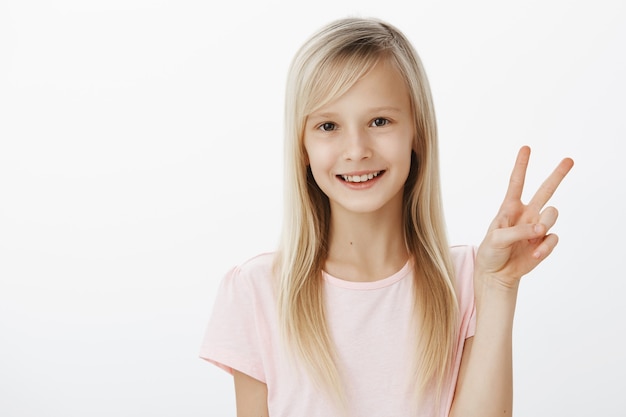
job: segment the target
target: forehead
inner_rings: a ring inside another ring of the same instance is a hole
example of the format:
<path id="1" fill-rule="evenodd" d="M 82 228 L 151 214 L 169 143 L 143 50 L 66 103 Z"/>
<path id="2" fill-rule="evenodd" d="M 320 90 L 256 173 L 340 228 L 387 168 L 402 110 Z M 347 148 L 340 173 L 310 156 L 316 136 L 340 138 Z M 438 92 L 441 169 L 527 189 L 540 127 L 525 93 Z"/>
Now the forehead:
<path id="1" fill-rule="evenodd" d="M 400 111 L 410 111 L 410 97 L 406 81 L 395 65 L 387 60 L 380 60 L 349 85 L 345 86 L 344 91 L 339 92 L 318 105 L 308 116 L 316 116 L 345 110 L 370 109 L 380 109 Z"/>

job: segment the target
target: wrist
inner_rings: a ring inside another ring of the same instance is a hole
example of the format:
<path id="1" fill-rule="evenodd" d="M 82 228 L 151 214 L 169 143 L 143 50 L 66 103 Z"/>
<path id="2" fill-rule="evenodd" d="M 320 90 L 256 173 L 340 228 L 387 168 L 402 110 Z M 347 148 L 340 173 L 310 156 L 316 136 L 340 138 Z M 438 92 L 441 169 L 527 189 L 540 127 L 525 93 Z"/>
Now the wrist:
<path id="1" fill-rule="evenodd" d="M 496 292 L 511 293 L 517 293 L 521 279 L 521 277 L 512 277 L 505 274 L 489 272 L 484 272 L 479 268 L 474 269 L 474 278 L 475 286 L 480 288 L 484 287 L 484 289 Z"/>
<path id="2" fill-rule="evenodd" d="M 474 277 L 474 289 L 477 312 L 485 313 L 485 315 L 496 317 L 502 317 L 513 316 L 515 308 L 519 286 L 519 280 L 506 277 L 502 277 L 495 274 L 483 274 L 477 271 Z"/>

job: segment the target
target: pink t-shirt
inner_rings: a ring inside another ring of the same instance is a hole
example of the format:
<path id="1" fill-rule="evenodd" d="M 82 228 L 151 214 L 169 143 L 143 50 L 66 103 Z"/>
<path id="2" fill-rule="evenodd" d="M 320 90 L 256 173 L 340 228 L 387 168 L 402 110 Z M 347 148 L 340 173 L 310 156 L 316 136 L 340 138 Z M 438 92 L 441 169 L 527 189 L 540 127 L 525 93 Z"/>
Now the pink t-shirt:
<path id="1" fill-rule="evenodd" d="M 454 246 L 451 251 L 457 275 L 457 290 L 461 319 L 455 372 L 444 391 L 445 397 L 440 410 L 436 411 L 431 401 L 417 405 L 413 395 L 415 389 L 409 381 L 411 358 L 416 354 L 411 338 L 413 298 L 412 261 L 407 262 L 401 270 L 384 279 L 373 282 L 351 282 L 324 274 L 328 326 L 337 350 L 338 366 L 347 383 L 346 392 L 350 409 L 347 415 L 357 417 L 447 416 L 450 408 L 465 339 L 474 335 L 475 325 L 475 312 L 473 290 L 473 274 L 474 248 L 469 246 Z M 201 348 L 200 357 L 231 373 L 235 369 L 267 384 L 269 416 L 274 417 L 331 417 L 341 415 L 324 393 L 309 380 L 302 366 L 298 366 L 285 351 L 279 335 L 275 293 L 271 273 L 273 254 L 260 255 L 229 271 L 222 281 Z"/>

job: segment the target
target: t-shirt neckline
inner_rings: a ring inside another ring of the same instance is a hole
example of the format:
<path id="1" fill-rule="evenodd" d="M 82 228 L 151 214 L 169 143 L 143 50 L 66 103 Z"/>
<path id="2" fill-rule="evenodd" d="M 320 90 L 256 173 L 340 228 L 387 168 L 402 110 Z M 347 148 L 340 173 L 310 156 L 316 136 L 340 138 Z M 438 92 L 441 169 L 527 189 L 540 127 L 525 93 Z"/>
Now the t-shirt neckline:
<path id="1" fill-rule="evenodd" d="M 392 285 L 406 277 L 412 271 L 412 261 L 410 258 L 400 270 L 385 278 L 378 280 L 365 282 L 344 280 L 331 275 L 325 271 L 322 271 L 323 279 L 328 283 L 334 286 L 347 289 L 360 290 L 373 290 L 383 288 Z"/>

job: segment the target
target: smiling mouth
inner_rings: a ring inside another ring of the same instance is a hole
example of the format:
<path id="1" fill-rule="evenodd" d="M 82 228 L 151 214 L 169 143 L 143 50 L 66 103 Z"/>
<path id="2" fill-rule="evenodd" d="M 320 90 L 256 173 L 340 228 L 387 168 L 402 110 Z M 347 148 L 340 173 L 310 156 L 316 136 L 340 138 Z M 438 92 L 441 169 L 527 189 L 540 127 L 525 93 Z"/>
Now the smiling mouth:
<path id="1" fill-rule="evenodd" d="M 366 182 L 381 175 L 386 171 L 382 170 L 381 171 L 373 172 L 368 174 L 358 175 L 337 175 L 337 177 L 342 179 L 343 181 L 351 183 L 357 183 Z"/>

